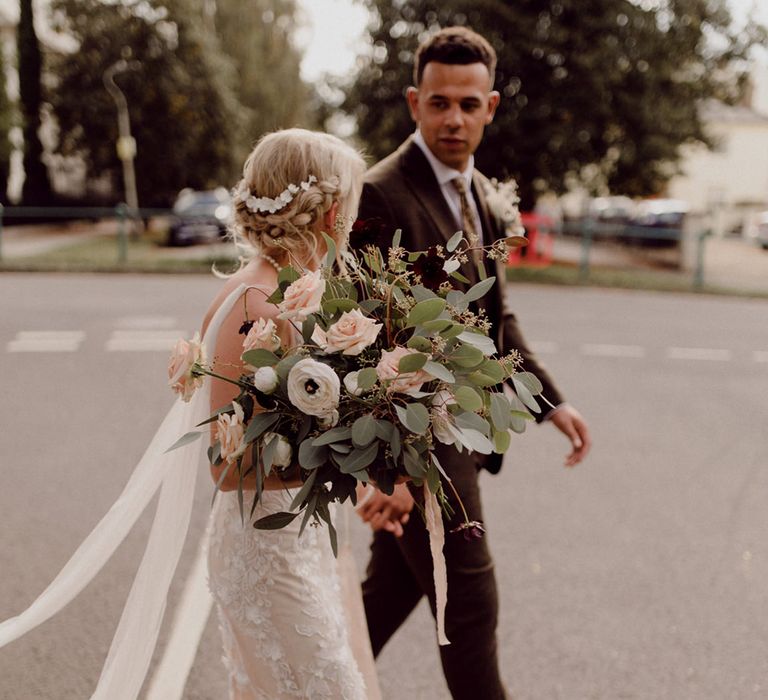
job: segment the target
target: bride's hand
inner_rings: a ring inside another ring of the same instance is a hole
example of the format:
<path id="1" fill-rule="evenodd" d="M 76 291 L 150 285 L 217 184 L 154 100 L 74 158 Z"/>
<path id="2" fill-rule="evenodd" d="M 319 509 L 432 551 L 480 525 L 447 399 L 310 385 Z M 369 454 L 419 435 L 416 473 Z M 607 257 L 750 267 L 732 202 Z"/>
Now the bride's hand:
<path id="1" fill-rule="evenodd" d="M 414 502 L 405 482 L 395 485 L 393 494 L 388 496 L 372 486 L 368 486 L 356 509 L 362 520 L 368 523 L 374 531 L 383 530 L 390 532 L 397 537 L 403 536 L 403 527 L 408 521 Z"/>

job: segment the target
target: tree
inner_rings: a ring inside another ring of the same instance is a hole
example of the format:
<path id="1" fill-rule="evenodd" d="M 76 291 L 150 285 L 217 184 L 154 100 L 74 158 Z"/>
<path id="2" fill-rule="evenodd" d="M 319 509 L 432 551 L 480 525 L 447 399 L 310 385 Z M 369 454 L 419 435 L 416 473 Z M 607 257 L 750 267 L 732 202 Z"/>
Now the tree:
<path id="1" fill-rule="evenodd" d="M 699 105 L 708 98 L 736 101 L 748 69 L 744 60 L 751 46 L 765 36 L 765 30 L 751 23 L 741 34 L 733 29 L 724 0 L 670 0 L 656 4 L 616 0 L 521 0 L 513 3 L 502 0 L 367 0 L 376 18 L 370 30 L 374 48 L 355 84 L 348 89 L 344 107 L 357 118 L 359 132 L 373 156 L 380 157 L 393 150 L 413 128 L 403 98 L 404 87 L 410 84 L 414 52 L 420 40 L 441 26 L 468 25 L 489 39 L 499 56 L 494 86 L 502 93 L 501 105 L 477 155 L 478 166 L 492 176 L 517 178 L 525 206 L 531 206 L 537 192 L 547 189 L 562 193 L 574 177 L 595 191 L 608 190 L 633 195 L 657 194 L 674 172 L 684 144 L 695 142 L 710 143 L 699 116 Z"/>
<path id="2" fill-rule="evenodd" d="M 42 62 L 40 49 L 34 26 L 32 0 L 20 0 L 20 15 L 17 31 L 18 65 L 20 101 L 23 123 L 24 152 L 23 165 L 25 176 L 22 192 L 22 203 L 31 206 L 49 205 L 52 193 L 47 169 L 42 160 L 43 150 L 39 135 L 41 120 L 42 86 L 41 82 Z"/>
<path id="3" fill-rule="evenodd" d="M 135 69 L 116 75 L 116 81 L 127 97 L 133 135 L 138 148 L 135 164 L 140 206 L 167 206 L 184 186 L 202 189 L 231 184 L 236 176 L 235 147 L 242 133 L 240 107 L 231 87 L 235 77 L 229 62 L 222 54 L 214 36 L 204 31 L 201 13 L 189 0 L 126 0 L 116 3 L 93 0 L 53 0 L 53 15 L 57 28 L 71 35 L 78 43 L 78 51 L 56 57 L 52 68 L 57 81 L 51 97 L 54 113 L 60 128 L 59 152 L 66 155 L 78 154 L 85 160 L 90 178 L 109 178 L 115 191 L 122 193 L 121 171 L 115 148 L 117 133 L 116 106 L 103 85 L 103 72 L 122 58 L 132 63 Z"/>
<path id="4" fill-rule="evenodd" d="M 0 204 L 4 205 L 8 204 L 7 191 L 10 169 L 10 161 L 12 149 L 9 134 L 14 122 L 14 113 L 13 106 L 8 96 L 5 75 L 5 60 L 4 53 L 0 49 Z"/>
<path id="5" fill-rule="evenodd" d="M 293 44 L 291 35 L 296 23 L 296 0 L 216 0 L 215 24 L 222 48 L 232 61 L 238 74 L 235 88 L 239 101 L 246 109 L 245 113 L 247 141 L 244 145 L 247 150 L 263 133 L 277 129 L 311 124 L 309 104 L 310 90 L 300 77 L 301 54 Z"/>

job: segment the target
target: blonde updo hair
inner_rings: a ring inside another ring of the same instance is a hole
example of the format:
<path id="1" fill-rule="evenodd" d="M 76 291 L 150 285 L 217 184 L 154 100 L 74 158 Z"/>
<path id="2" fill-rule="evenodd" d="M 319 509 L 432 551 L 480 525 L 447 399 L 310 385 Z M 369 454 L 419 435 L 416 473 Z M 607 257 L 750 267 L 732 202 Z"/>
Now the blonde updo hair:
<path id="1" fill-rule="evenodd" d="M 261 138 L 245 162 L 242 179 L 235 188 L 234 207 L 234 236 L 237 243 L 248 254 L 260 253 L 273 257 L 279 264 L 287 264 L 292 260 L 300 263 L 316 259 L 321 238 L 323 216 L 338 202 L 337 224 L 332 231 L 323 231 L 335 240 L 339 252 L 345 249 L 350 225 L 356 217 L 365 166 L 362 156 L 354 149 L 336 137 L 329 134 L 294 128 L 269 133 Z M 275 212 L 251 210 L 245 203 L 249 195 L 258 198 L 276 198 L 290 186 L 298 186 L 290 202 Z"/>

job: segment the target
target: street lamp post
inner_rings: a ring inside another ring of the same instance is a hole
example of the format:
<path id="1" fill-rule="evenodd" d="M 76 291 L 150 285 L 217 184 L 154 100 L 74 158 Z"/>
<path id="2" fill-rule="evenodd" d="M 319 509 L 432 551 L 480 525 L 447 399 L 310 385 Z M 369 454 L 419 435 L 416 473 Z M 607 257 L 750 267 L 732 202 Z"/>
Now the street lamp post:
<path id="1" fill-rule="evenodd" d="M 138 199 L 134 163 L 136 152 L 136 142 L 131 133 L 127 99 L 114 80 L 116 74 L 138 67 L 139 62 L 120 60 L 105 70 L 103 77 L 103 81 L 107 90 L 114 100 L 117 107 L 118 117 L 118 132 L 119 136 L 116 144 L 117 154 L 122 164 L 126 203 L 133 217 L 138 217 Z"/>

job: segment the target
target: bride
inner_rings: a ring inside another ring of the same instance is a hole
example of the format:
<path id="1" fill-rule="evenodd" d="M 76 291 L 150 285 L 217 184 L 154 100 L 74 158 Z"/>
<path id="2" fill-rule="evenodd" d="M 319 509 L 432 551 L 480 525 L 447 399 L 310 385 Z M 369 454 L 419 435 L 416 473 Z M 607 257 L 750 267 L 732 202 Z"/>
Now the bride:
<path id="1" fill-rule="evenodd" d="M 212 517 L 209 556 L 209 582 L 219 615 L 232 699 L 323 698 L 353 700 L 371 697 L 352 650 L 335 561 L 326 531 L 310 527 L 298 538 L 299 520 L 280 530 L 265 531 L 242 525 L 237 493 L 238 475 L 227 473 Z M 242 373 L 243 336 L 237 333 L 246 321 L 258 319 L 244 342 L 273 343 L 274 328 L 283 346 L 300 342 L 292 325 L 277 318 L 277 309 L 265 299 L 276 288 L 278 271 L 290 262 L 301 269 L 317 269 L 326 252 L 320 231 L 328 231 L 341 251 L 346 245 L 346 225 L 356 212 L 364 164 L 357 152 L 330 135 L 293 129 L 264 136 L 246 162 L 242 179 L 235 197 L 235 235 L 254 257 L 225 284 L 206 316 L 204 328 L 224 301 L 245 285 L 244 302 L 235 304 L 222 322 L 214 352 L 216 372 L 236 378 Z M 289 509 L 293 495 L 279 478 L 271 475 L 252 519 Z M 211 411 L 234 400 L 238 389 L 224 381 L 214 380 L 211 387 Z M 211 468 L 214 481 L 219 481 L 223 465 Z"/>
<path id="2" fill-rule="evenodd" d="M 236 475 L 223 475 L 207 531 L 209 597 L 204 593 L 202 567 L 192 574 L 185 589 L 194 593 L 180 604 L 166 650 L 148 689 L 147 698 L 167 700 L 180 697 L 212 597 L 218 613 L 231 700 L 335 699 L 377 700 L 380 696 L 356 577 L 344 547 L 335 560 L 326 531 L 310 527 L 298 538 L 298 522 L 281 530 L 257 530 L 240 518 Z M 295 330 L 277 317 L 277 309 L 265 299 L 277 285 L 278 270 L 289 262 L 304 269 L 316 269 L 326 252 L 322 232 L 327 232 L 343 252 L 359 198 L 365 163 L 356 151 L 331 135 L 292 129 L 263 136 L 249 157 L 235 196 L 235 236 L 248 261 L 226 281 L 203 319 L 204 344 L 218 374 L 236 378 L 245 370 L 240 359 L 244 343 L 278 343 L 288 346 L 298 341 Z M 46 621 L 80 593 L 102 568 L 158 491 L 157 509 L 144 554 L 92 699 L 124 700 L 135 699 L 144 684 L 159 633 L 168 591 L 186 536 L 193 501 L 196 467 L 205 460 L 206 439 L 169 452 L 168 446 L 234 397 L 231 383 L 208 379 L 190 402 L 176 401 L 130 478 L 122 494 L 54 580 L 24 612 L 0 624 L 0 648 Z M 294 495 L 290 485 L 272 477 L 251 519 L 287 509 Z M 257 321 L 246 337 L 241 332 L 245 321 Z M 210 468 L 214 482 L 220 481 L 219 467 Z"/>

